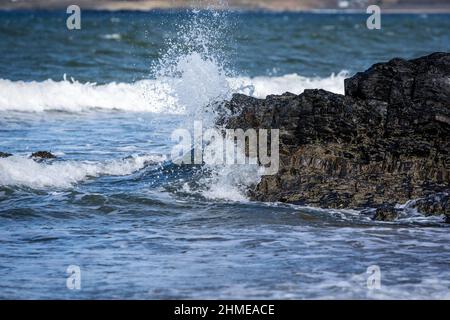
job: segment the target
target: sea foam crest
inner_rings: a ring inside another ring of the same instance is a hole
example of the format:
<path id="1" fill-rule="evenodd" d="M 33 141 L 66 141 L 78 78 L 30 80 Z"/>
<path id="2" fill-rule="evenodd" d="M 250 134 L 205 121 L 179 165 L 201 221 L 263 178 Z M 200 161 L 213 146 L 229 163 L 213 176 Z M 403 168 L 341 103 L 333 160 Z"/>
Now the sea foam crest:
<path id="1" fill-rule="evenodd" d="M 208 71 L 214 71 L 217 66 L 210 60 L 205 60 L 194 54 L 181 59 L 182 65 L 186 68 L 183 74 L 183 78 L 162 78 L 154 80 L 143 80 L 132 83 L 121 83 L 113 82 L 106 84 L 84 83 L 73 80 L 64 80 L 60 81 L 48 80 L 40 82 L 33 81 L 29 82 L 0 79 L 0 110 L 12 110 L 30 112 L 57 110 L 72 112 L 78 112 L 92 109 L 117 110 L 133 112 L 144 112 L 178 114 L 185 114 L 194 110 L 195 106 L 203 105 L 214 97 L 229 97 L 229 93 L 243 93 L 259 98 L 264 98 L 270 94 L 281 94 L 288 91 L 299 95 L 306 89 L 322 89 L 341 94 L 344 94 L 344 83 L 347 73 L 343 72 L 324 78 L 315 77 L 311 78 L 295 74 L 273 77 L 225 77 Z M 198 79 L 203 79 L 201 84 Z"/>
<path id="2" fill-rule="evenodd" d="M 101 176 L 122 176 L 129 175 L 144 168 L 145 166 L 160 163 L 165 157 L 152 155 L 144 155 L 142 156 L 133 156 L 128 158 L 117 160 L 111 160 L 102 162 L 86 161 L 55 161 L 51 163 L 41 162 L 37 162 L 25 156 L 14 156 L 7 158 L 0 159 L 0 186 L 19 186 L 40 189 L 49 187 L 58 188 L 69 188 L 80 182 L 93 178 Z"/>

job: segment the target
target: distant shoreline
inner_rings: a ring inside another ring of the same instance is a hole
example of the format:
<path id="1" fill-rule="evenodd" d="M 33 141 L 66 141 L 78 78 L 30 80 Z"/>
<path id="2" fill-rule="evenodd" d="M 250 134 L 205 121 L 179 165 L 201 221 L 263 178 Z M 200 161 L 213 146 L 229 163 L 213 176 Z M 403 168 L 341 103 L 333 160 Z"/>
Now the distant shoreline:
<path id="1" fill-rule="evenodd" d="M 262 8 L 214 8 L 214 10 L 226 10 L 231 12 L 242 13 L 294 13 L 317 14 L 367 14 L 365 10 L 316 9 L 301 9 L 277 10 Z M 144 8 L 140 9 L 134 8 L 130 9 L 122 8 L 118 9 L 114 8 L 80 8 L 84 11 L 91 12 L 107 12 L 111 13 L 118 12 L 137 12 L 141 13 L 160 12 L 175 12 L 191 10 L 193 9 L 189 7 L 157 8 Z M 397 9 L 381 9 L 383 14 L 406 14 L 419 15 L 423 14 L 428 15 L 450 14 L 450 7 L 443 9 L 430 9 L 426 10 L 418 9 L 411 10 Z M 31 11 L 38 12 L 50 12 L 65 11 L 65 8 L 55 8 L 51 7 L 47 8 L 39 7 L 9 8 L 0 6 L 0 12 L 27 12 Z M 208 9 L 199 9 L 203 11 Z"/>
<path id="2" fill-rule="evenodd" d="M 79 0 L 75 1 L 69 0 L 35 0 L 31 1 L 9 0 L 0 0 L 0 11 L 23 11 L 27 10 L 41 11 L 39 10 L 47 11 L 64 10 L 74 2 L 83 10 L 116 12 L 121 11 L 139 11 L 143 12 L 156 11 L 176 11 L 194 9 L 192 3 L 196 3 L 195 9 L 208 9 L 253 12 L 287 12 L 310 13 L 336 13 L 341 14 L 362 13 L 366 14 L 366 5 L 350 6 L 347 1 L 347 7 L 339 7 L 334 1 L 326 0 L 314 0 L 294 1 L 280 0 L 274 3 L 262 0 L 229 0 L 225 2 L 229 5 L 216 5 L 222 1 L 216 0 L 197 0 L 196 2 L 179 0 L 164 1 L 156 0 L 122 1 L 124 0 Z M 432 0 L 427 3 L 408 2 L 406 0 L 402 3 L 397 3 L 393 0 L 389 2 L 380 4 L 381 12 L 389 14 L 393 13 L 404 14 L 427 14 L 450 13 L 450 3 L 446 3 L 442 0 Z"/>

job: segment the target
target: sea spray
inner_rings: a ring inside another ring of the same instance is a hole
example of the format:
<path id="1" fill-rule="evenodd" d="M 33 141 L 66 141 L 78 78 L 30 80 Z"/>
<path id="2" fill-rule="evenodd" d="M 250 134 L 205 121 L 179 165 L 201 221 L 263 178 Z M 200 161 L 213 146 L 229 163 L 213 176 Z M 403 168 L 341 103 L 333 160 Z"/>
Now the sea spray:
<path id="1" fill-rule="evenodd" d="M 183 79 L 160 78 L 156 79 L 141 80 L 131 83 L 112 82 L 107 84 L 83 83 L 76 80 L 68 80 L 56 81 L 51 79 L 39 82 L 35 81 L 28 82 L 0 79 L 0 111 L 12 110 L 26 112 L 39 112 L 56 110 L 70 112 L 81 112 L 98 109 L 105 110 L 118 110 L 126 112 L 140 112 L 187 115 L 186 103 L 181 103 L 181 97 L 187 95 L 190 100 L 195 98 L 194 94 L 189 95 L 188 83 L 182 84 Z M 232 93 L 241 93 L 258 98 L 265 98 L 270 94 L 281 94 L 288 91 L 295 94 L 300 94 L 306 89 L 322 89 L 339 94 L 344 94 L 344 80 L 347 76 L 347 72 L 343 71 L 324 78 L 310 77 L 294 74 L 272 77 L 265 76 L 253 77 L 227 76 L 226 81 Z M 212 64 L 202 62 L 193 57 L 187 61 L 200 62 L 190 67 L 193 73 L 197 69 L 217 68 Z M 199 110 L 208 111 L 206 107 L 200 107 Z M 207 87 L 210 93 L 214 97 L 212 90 Z M 177 86 L 175 91 L 170 85 Z M 200 81 L 197 87 L 200 91 Z M 193 102 L 190 106 L 196 106 Z M 209 83 L 211 78 L 208 76 Z M 205 93 L 204 97 L 209 96 Z"/>
<path id="2" fill-rule="evenodd" d="M 167 87 L 171 88 L 173 97 L 183 109 L 185 113 L 184 128 L 178 130 L 189 130 L 194 127 L 194 123 L 201 123 L 205 132 L 215 130 L 218 113 L 223 110 L 223 102 L 231 98 L 233 90 L 228 79 L 234 73 L 226 68 L 226 58 L 224 54 L 223 45 L 231 40 L 224 37 L 228 30 L 229 24 L 226 18 L 226 11 L 218 11 L 212 9 L 204 11 L 193 10 L 188 22 L 179 25 L 175 41 L 169 40 L 169 49 L 158 62 L 155 68 L 156 78 L 167 83 Z M 200 178 L 183 186 L 184 191 L 200 193 L 204 196 L 229 200 L 242 201 L 246 199 L 245 194 L 246 190 L 250 184 L 258 183 L 260 176 L 258 172 L 258 166 L 254 164 L 238 164 L 210 163 L 204 159 L 205 151 L 212 147 L 211 141 L 206 143 L 201 139 L 189 139 L 189 147 L 193 141 L 194 158 L 203 165 L 200 170 Z M 191 150 L 187 149 L 181 157 L 191 156 Z M 234 85 L 240 88 L 244 88 L 236 78 Z M 204 132 L 196 133 L 194 128 L 193 136 L 202 136 Z M 176 142 L 178 137 L 176 133 L 174 137 Z"/>
<path id="3" fill-rule="evenodd" d="M 152 72 L 157 80 L 166 84 L 170 91 L 168 95 L 173 97 L 186 116 L 186 123 L 192 122 L 196 120 L 206 122 L 209 126 L 213 126 L 215 122 L 216 103 L 229 99 L 233 93 L 228 79 L 233 73 L 226 68 L 227 61 L 224 46 L 231 39 L 227 35 L 231 25 L 228 20 L 227 14 L 225 10 L 218 11 L 212 8 L 206 10 L 193 9 L 188 13 L 187 20 L 183 20 L 176 25 L 176 31 L 173 38 L 167 38 L 165 50 L 158 61 L 152 65 Z M 215 3 L 224 6 L 223 1 Z"/>

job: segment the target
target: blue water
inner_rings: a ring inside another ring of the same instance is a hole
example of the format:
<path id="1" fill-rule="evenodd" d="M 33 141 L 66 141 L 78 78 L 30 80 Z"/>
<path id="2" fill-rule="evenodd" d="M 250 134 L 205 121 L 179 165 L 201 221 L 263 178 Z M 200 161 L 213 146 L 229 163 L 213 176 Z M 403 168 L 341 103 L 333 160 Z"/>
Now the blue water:
<path id="1" fill-rule="evenodd" d="M 314 86 L 342 94 L 344 78 L 371 65 L 397 56 L 408 58 L 449 49 L 450 15 L 383 15 L 382 31 L 371 31 L 365 28 L 365 15 L 178 12 L 127 13 L 82 12 L 82 30 L 70 31 L 66 29 L 64 12 L 0 12 L 0 151 L 13 153 L 14 157 L 0 160 L 0 299 L 21 298 L 124 298 L 128 299 L 193 298 L 449 298 L 450 279 L 449 228 L 440 217 L 424 218 L 411 211 L 395 223 L 376 222 L 356 211 L 323 210 L 289 205 L 252 202 L 246 199 L 246 184 L 239 179 L 251 172 L 219 170 L 208 173 L 200 167 L 173 165 L 167 156 L 172 149 L 171 132 L 177 128 L 191 127 L 194 117 L 205 115 L 204 104 L 240 91 L 258 97 L 286 91 L 300 92 Z M 80 266 L 81 290 L 69 290 L 66 285 L 68 265 Z M 367 267 L 378 265 L 381 271 L 381 289 L 369 290 Z M 54 161 L 38 163 L 28 158 L 31 152 L 48 149 L 59 157 Z"/>

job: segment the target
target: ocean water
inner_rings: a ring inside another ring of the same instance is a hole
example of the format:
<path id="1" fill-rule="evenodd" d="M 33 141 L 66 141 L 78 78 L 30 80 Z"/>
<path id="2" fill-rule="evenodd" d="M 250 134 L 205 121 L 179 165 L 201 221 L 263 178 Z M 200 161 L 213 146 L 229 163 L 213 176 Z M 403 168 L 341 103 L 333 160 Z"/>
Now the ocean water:
<path id="1" fill-rule="evenodd" d="M 0 151 L 14 153 L 13 157 L 0 160 L 0 298 L 81 299 L 119 298 L 132 299 L 191 298 L 314 299 L 320 298 L 389 299 L 450 299 L 450 277 L 449 228 L 440 217 L 424 218 L 412 210 L 393 223 L 374 222 L 367 216 L 351 210 L 325 210 L 284 204 L 252 202 L 246 196 L 246 188 L 260 179 L 253 168 L 177 166 L 171 162 L 169 155 L 174 144 L 170 135 L 176 128 L 191 128 L 194 120 L 214 122 L 213 105 L 239 92 L 259 97 L 286 92 L 300 93 L 306 88 L 320 88 L 343 94 L 345 78 L 376 63 L 398 57 L 410 58 L 449 49 L 450 15 L 382 15 L 382 30 L 367 30 L 365 15 L 189 11 L 137 13 L 82 12 L 82 30 L 66 30 L 66 12 L 19 12 L 0 12 Z M 67 288 L 68 266 L 80 267 L 81 290 Z M 58 156 L 57 160 L 40 162 L 29 159 L 31 152 L 47 149 Z M 379 266 L 381 288 L 367 286 L 373 266 Z"/>

